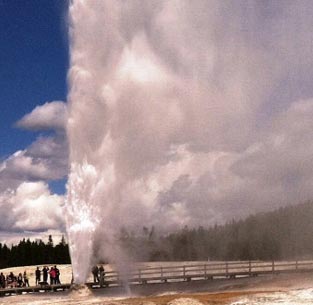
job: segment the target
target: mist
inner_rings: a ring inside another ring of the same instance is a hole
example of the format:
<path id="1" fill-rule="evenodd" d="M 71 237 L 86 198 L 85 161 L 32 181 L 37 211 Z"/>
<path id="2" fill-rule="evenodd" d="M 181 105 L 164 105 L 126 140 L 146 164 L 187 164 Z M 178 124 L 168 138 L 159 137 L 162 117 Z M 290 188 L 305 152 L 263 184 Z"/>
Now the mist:
<path id="1" fill-rule="evenodd" d="M 75 282 L 85 282 L 91 264 L 105 258 L 122 265 L 128 260 L 115 239 L 123 226 L 132 229 L 155 226 L 168 231 L 187 225 L 208 225 L 312 198 L 312 164 L 309 157 L 313 152 L 312 136 L 313 90 L 311 83 L 313 71 L 312 45 L 313 5 L 310 1 L 280 1 L 270 2 L 248 1 L 81 1 L 72 1 L 69 8 L 70 32 L 70 56 L 67 134 L 69 139 L 70 161 L 67 202 L 67 224 Z"/>

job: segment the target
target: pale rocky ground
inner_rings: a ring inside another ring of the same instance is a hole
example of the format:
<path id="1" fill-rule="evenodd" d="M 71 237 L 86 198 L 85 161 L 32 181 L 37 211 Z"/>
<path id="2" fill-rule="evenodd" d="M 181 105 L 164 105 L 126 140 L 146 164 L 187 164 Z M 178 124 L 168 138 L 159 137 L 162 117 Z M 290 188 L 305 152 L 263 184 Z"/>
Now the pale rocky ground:
<path id="1" fill-rule="evenodd" d="M 94 305 L 98 304 L 109 305 L 204 305 L 212 304 L 229 305 L 297 305 L 297 304 L 306 305 L 313 304 L 313 273 L 300 273 L 302 274 L 261 276 L 254 278 L 227 280 L 201 281 L 193 281 L 191 282 L 143 285 L 132 287 L 130 294 L 115 288 L 96 289 L 92 291 L 85 289 L 78 291 L 71 291 L 28 294 L 4 297 L 0 298 L 0 304 L 27 305 L 45 305 L 49 304 L 64 305 Z M 27 271 L 30 276 L 31 284 L 34 284 L 34 276 L 35 266 L 23 267 L 6 269 L 1 271 L 6 273 L 12 271 L 15 273 Z M 61 272 L 61 279 L 63 283 L 71 281 L 71 267 L 68 265 L 58 265 Z"/>

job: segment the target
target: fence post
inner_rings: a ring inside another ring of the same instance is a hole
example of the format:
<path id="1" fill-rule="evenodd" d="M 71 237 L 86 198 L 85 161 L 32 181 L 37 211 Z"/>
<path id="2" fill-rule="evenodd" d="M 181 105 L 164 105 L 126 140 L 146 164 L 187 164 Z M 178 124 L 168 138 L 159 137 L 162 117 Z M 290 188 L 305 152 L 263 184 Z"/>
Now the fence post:
<path id="1" fill-rule="evenodd" d="M 296 260 L 296 270 L 298 270 L 298 260 Z"/>
<path id="2" fill-rule="evenodd" d="M 228 276 L 228 262 L 226 262 L 225 265 L 226 276 Z"/>
<path id="3" fill-rule="evenodd" d="M 163 278 L 163 267 L 161 265 L 161 278 Z"/>
<path id="4" fill-rule="evenodd" d="M 185 280 L 185 266 L 183 266 L 183 276 Z"/>
<path id="5" fill-rule="evenodd" d="M 204 275 L 206 279 L 207 274 L 206 263 L 204 266 Z"/>
<path id="6" fill-rule="evenodd" d="M 251 275 L 251 261 L 249 259 L 249 275 Z"/>
<path id="7" fill-rule="evenodd" d="M 275 271 L 275 264 L 273 260 L 272 262 L 272 273 L 276 272 Z"/>
<path id="8" fill-rule="evenodd" d="M 141 269 L 138 269 L 139 277 L 140 280 L 141 278 Z"/>

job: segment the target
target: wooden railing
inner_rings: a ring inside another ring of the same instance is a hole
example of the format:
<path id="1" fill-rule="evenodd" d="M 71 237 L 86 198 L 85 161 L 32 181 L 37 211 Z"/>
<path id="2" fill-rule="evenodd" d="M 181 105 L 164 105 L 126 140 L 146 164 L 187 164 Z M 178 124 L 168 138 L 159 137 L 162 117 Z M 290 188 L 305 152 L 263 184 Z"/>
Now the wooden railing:
<path id="1" fill-rule="evenodd" d="M 139 266 L 130 270 L 125 273 L 120 273 L 114 270 L 105 272 L 105 287 L 110 286 L 133 285 L 152 283 L 173 282 L 178 282 L 196 280 L 230 279 L 240 277 L 250 277 L 269 274 L 273 274 L 299 272 L 313 272 L 313 261 L 308 261 L 269 262 L 259 261 L 247 261 L 204 263 L 184 263 L 167 266 L 149 267 Z M 30 292 L 55 291 L 69 289 L 71 285 L 72 284 L 52 285 L 12 288 L 0 289 L 0 296 L 25 293 Z M 100 287 L 98 283 L 87 282 L 87 285 L 92 288 Z"/>
<path id="2" fill-rule="evenodd" d="M 242 261 L 238 262 L 222 262 L 198 264 L 179 264 L 171 266 L 149 267 L 140 267 L 123 274 L 113 270 L 105 273 L 105 279 L 106 285 L 110 285 L 115 284 L 119 285 L 126 281 L 135 284 L 141 284 L 157 282 L 178 281 L 186 281 L 198 279 L 237 278 L 235 277 L 254 276 L 273 273 L 274 274 L 290 272 L 296 272 L 313 271 L 313 261 L 266 262 L 260 261 Z M 92 283 L 87 283 L 92 286 Z"/>

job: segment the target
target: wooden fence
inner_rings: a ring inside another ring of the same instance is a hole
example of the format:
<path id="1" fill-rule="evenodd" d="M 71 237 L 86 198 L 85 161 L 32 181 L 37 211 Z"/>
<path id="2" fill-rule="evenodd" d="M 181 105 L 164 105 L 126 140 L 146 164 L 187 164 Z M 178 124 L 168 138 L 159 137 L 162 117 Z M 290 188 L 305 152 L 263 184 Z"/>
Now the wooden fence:
<path id="1" fill-rule="evenodd" d="M 304 272 L 313 271 L 313 261 L 272 262 L 252 261 L 241 261 L 239 262 L 223 262 L 213 263 L 195 264 L 166 266 L 142 268 L 138 268 L 124 274 L 119 273 L 115 271 L 106 272 L 105 277 L 105 282 L 106 286 L 116 285 L 120 285 L 126 282 L 132 284 L 142 284 L 173 281 L 181 281 L 202 280 L 200 279 L 211 280 L 221 278 L 231 278 L 255 276 L 269 274 L 275 274 L 291 272 Z M 97 286 L 97 284 L 87 283 L 90 287 Z"/>
<path id="2" fill-rule="evenodd" d="M 149 267 L 139 267 L 131 270 L 125 273 L 119 273 L 114 270 L 106 272 L 105 275 L 104 287 L 147 284 L 199 280 L 232 279 L 243 277 L 253 277 L 262 275 L 286 273 L 305 272 L 313 272 L 313 261 L 266 262 L 260 261 L 250 261 L 206 263 L 174 264 L 169 266 Z M 55 285 L 35 286 L 30 287 L 10 288 L 0 289 L 0 296 L 25 293 L 30 292 L 34 292 L 57 291 L 69 289 L 72 284 Z M 100 288 L 99 283 L 89 282 L 85 284 L 91 288 Z"/>

